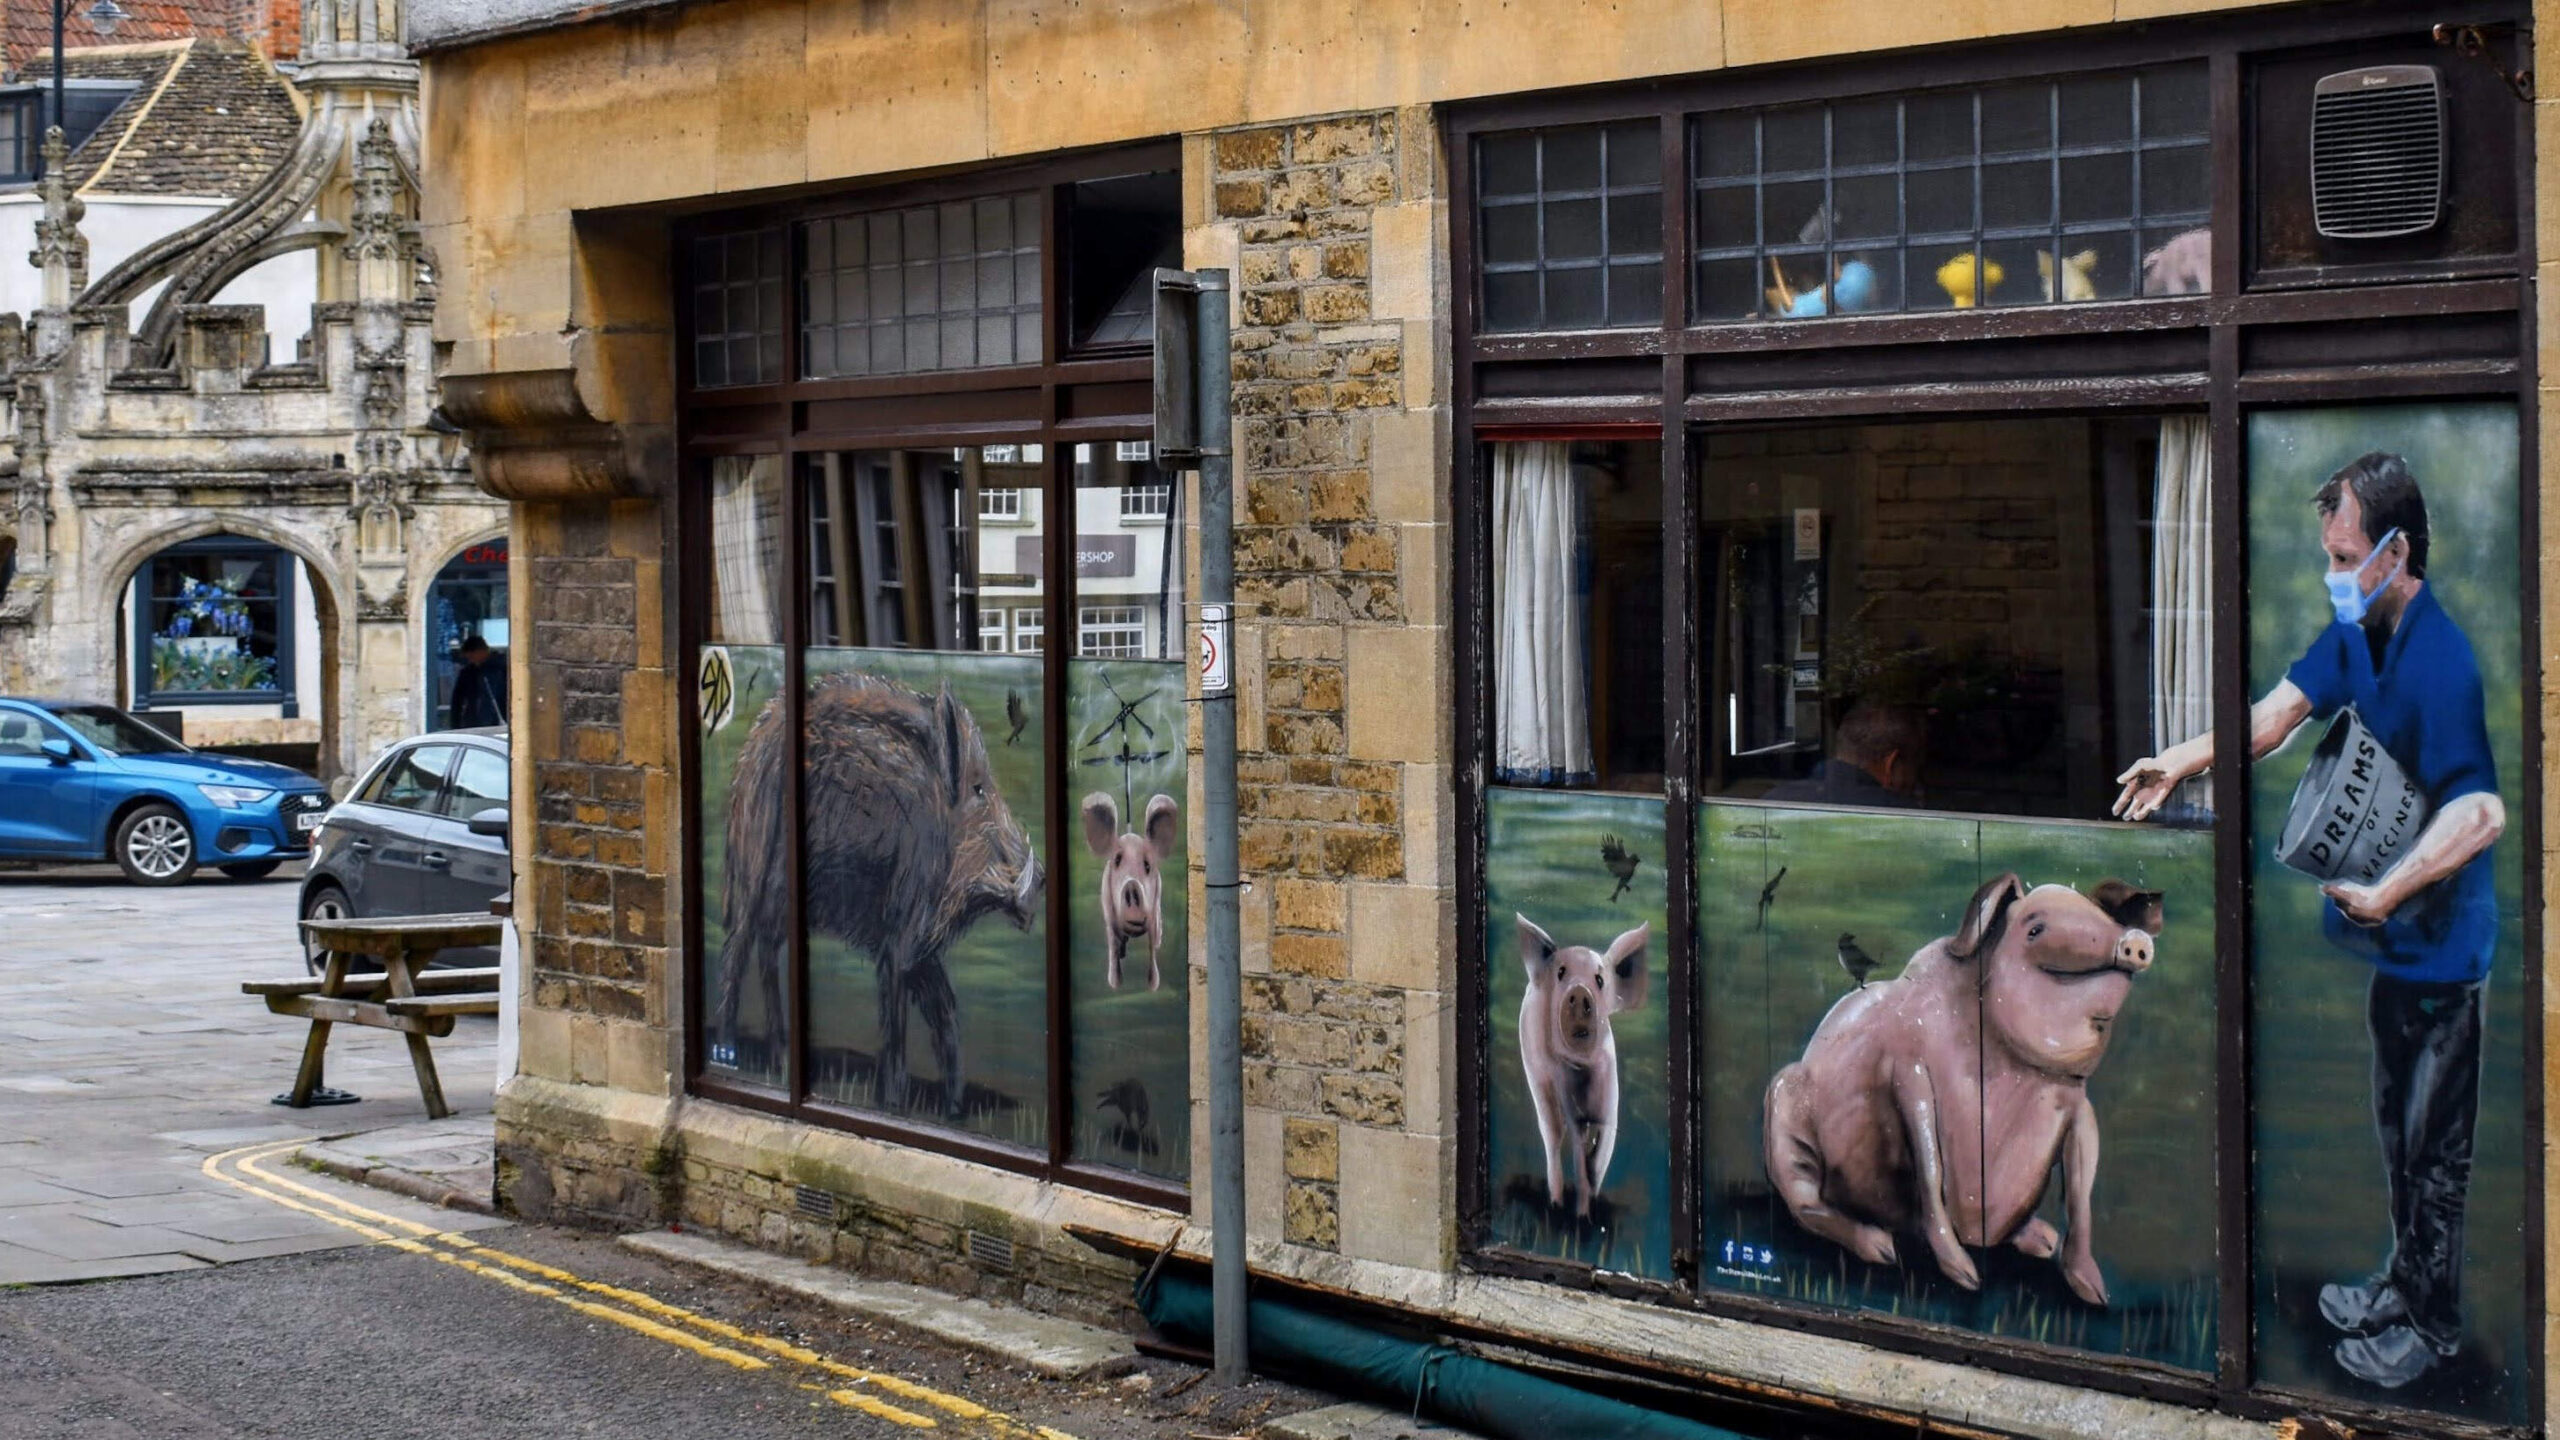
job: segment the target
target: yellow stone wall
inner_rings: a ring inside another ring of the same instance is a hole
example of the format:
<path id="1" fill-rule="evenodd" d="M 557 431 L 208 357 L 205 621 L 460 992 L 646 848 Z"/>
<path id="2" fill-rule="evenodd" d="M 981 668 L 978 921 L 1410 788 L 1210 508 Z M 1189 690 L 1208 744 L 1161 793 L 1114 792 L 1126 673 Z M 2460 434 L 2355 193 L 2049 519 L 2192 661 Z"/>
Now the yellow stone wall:
<path id="1" fill-rule="evenodd" d="M 936 0 L 717 0 L 426 55 L 426 226 L 447 277 L 437 335 L 453 344 L 452 373 L 472 374 L 562 367 L 572 320 L 572 212 L 728 196 L 1316 116 L 2005 36 L 2255 6 L 2202 0 L 1622 0 L 1606 3 L 1439 0 L 1427 5 L 1335 0 L 1138 0 L 1065 6 L 1017 0 L 971 6 Z"/>

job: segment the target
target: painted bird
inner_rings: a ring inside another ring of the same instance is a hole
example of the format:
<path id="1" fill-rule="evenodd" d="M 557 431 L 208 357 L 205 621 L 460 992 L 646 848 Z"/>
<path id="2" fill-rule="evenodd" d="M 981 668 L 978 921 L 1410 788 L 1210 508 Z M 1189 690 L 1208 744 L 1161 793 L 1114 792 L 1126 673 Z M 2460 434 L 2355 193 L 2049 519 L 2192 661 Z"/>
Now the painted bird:
<path id="1" fill-rule="evenodd" d="M 1133 1076 L 1115 1082 L 1099 1093 L 1099 1103 L 1104 1109 L 1117 1109 L 1124 1118 L 1124 1123 L 1134 1128 L 1143 1130 L 1151 1124 L 1151 1107 L 1148 1093 L 1140 1080 Z"/>
<path id="2" fill-rule="evenodd" d="M 1855 943 L 1854 934 L 1844 932 L 1838 938 L 1837 951 L 1840 964 L 1853 980 L 1856 988 L 1865 988 L 1870 974 L 1877 968 L 1877 962 Z"/>
<path id="3" fill-rule="evenodd" d="M 1764 886 L 1759 895 L 1757 918 L 1755 930 L 1764 929 L 1768 912 L 1773 904 L 1776 893 L 1787 872 L 1787 868 L 1783 866 Z"/>
<path id="4" fill-rule="evenodd" d="M 1006 697 L 1006 714 L 1012 729 L 1005 742 L 1008 747 L 1016 743 L 1029 723 L 1030 717 L 1027 707 L 1018 691 L 1008 689 Z"/>
<path id="5" fill-rule="evenodd" d="M 1614 903 L 1630 889 L 1642 857 L 1629 849 L 1619 837 L 1609 834 L 1602 841 L 1600 851 L 1604 864 L 1618 882 L 1609 900 Z"/>

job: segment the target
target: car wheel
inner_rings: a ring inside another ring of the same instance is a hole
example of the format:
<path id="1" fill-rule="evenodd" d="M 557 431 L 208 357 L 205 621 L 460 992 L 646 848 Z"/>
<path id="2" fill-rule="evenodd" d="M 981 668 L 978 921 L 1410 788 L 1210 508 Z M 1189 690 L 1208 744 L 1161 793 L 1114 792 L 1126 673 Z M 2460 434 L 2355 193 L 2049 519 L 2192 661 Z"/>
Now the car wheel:
<path id="1" fill-rule="evenodd" d="M 114 858 L 128 879 L 137 885 L 160 886 L 182 884 L 193 876 L 199 864 L 193 836 L 183 813 L 168 804 L 152 803 L 133 810 L 117 827 L 114 838 Z"/>
<path id="2" fill-rule="evenodd" d="M 337 921 L 354 918 L 352 907 L 345 891 L 334 883 L 321 883 L 305 894 L 300 917 L 305 920 Z M 325 971 L 326 951 L 316 950 L 305 936 L 302 943 L 308 973 L 317 977 Z M 379 970 L 372 960 L 359 958 L 350 964 L 350 972 Z"/>
<path id="3" fill-rule="evenodd" d="M 223 874 L 235 880 L 250 881 L 261 879 L 275 872 L 283 862 L 277 859 L 264 860 L 223 865 L 219 867 Z"/>

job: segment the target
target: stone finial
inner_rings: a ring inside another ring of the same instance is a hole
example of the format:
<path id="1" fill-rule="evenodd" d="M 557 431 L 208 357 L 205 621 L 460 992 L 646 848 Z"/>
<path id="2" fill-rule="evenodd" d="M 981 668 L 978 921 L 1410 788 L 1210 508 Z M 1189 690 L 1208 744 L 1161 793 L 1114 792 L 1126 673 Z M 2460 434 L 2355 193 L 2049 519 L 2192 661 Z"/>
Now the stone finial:
<path id="1" fill-rule="evenodd" d="M 356 148 L 356 161 L 351 181 L 353 203 L 349 235 L 342 252 L 357 268 L 355 298 L 361 301 L 403 301 L 414 265 L 410 258 L 410 222 L 401 214 L 400 201 L 404 186 L 388 121 L 378 115 L 371 120 Z"/>
<path id="2" fill-rule="evenodd" d="M 41 308 L 66 311 L 88 284 L 88 244 L 78 228 L 86 206 L 75 192 L 67 168 L 68 149 L 61 127 L 48 127 L 43 145 L 44 173 L 37 187 L 42 209 L 35 225 L 36 249 L 30 253 L 29 262 L 43 271 Z"/>

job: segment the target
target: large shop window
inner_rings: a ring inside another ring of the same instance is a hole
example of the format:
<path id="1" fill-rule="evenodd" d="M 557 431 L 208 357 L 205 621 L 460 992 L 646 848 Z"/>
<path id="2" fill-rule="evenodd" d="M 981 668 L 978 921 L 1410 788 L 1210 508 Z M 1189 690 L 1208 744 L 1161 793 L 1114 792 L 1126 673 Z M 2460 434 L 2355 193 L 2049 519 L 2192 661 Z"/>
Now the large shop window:
<path id="1" fill-rule="evenodd" d="M 704 716 L 705 1037 L 709 1072 L 766 1088 L 787 1084 L 792 1045 L 787 973 L 797 867 L 808 1033 L 800 1044 L 814 1100 L 1041 1152 L 1051 1147 L 1052 1027 L 1066 1026 L 1067 1158 L 1179 1181 L 1188 1169 L 1185 784 L 1177 561 L 1162 521 L 1124 522 L 1125 490 L 1168 483 L 1151 464 L 1094 458 L 1109 446 L 1076 444 L 1071 451 L 1078 650 L 1060 678 L 1038 644 L 1050 573 L 1045 447 L 999 446 L 840 452 L 805 457 L 799 469 L 803 594 L 796 668 L 771 641 L 782 464 L 777 456 L 713 461 L 711 633 L 697 680 Z M 797 831 L 791 826 L 786 673 L 801 674 Z M 1002 524 L 985 522 L 979 496 L 994 488 L 1024 499 Z M 1053 801 L 1063 799 L 1070 830 L 1052 830 Z M 1015 645 L 997 643 L 1010 615 Z"/>
<path id="2" fill-rule="evenodd" d="M 2518 102 L 2502 76 L 2388 20 L 2297 13 L 2274 42 L 2125 33 L 2101 72 L 2052 77 L 2021 53 L 1934 57 L 1926 86 L 1859 94 L 1853 73 L 1749 76 L 1465 110 L 1448 123 L 1460 171 L 1456 565 L 1476 614 L 1460 625 L 1462 934 L 1468 953 L 1461 1214 L 1477 1265 L 2217 1406 L 2344 1414 L 2379 1433 L 2530 1428 L 2540 1408 L 2534 904 L 2527 884 L 2531 573 L 2519 407 Z M 2430 169 L 2432 136 L 2357 129 L 2344 181 L 2312 152 L 2320 96 L 2398 87 L 2389 117 L 2439 103 L 2455 148 Z M 2346 183 L 2441 220 L 2367 244 L 2316 227 L 2318 188 Z M 1660 170 L 1686 194 L 1651 234 L 1639 205 Z"/>
<path id="3" fill-rule="evenodd" d="M 214 536 L 173 547 L 144 562 L 133 588 L 134 707 L 147 709 L 155 705 L 259 704 L 292 706 L 295 697 L 293 589 L 299 562 L 275 546 L 238 536 Z"/>
<path id="4" fill-rule="evenodd" d="M 719 394 L 699 359 L 688 400 L 688 625 L 695 642 L 695 933 L 689 936 L 693 1084 L 705 1093 L 1171 1205 L 1191 1162 L 1187 807 L 1180 492 L 1147 443 L 1144 279 L 1180 235 L 1168 148 L 1090 158 L 970 193 L 949 182 L 809 200 L 687 237 L 698 324 L 691 348 L 730 359 L 744 265 L 756 335 L 776 325 L 768 280 L 795 298 L 775 369 L 747 348 L 770 395 Z"/>

